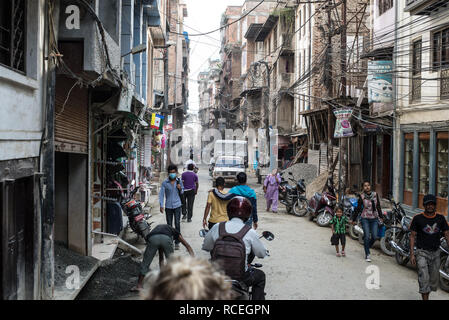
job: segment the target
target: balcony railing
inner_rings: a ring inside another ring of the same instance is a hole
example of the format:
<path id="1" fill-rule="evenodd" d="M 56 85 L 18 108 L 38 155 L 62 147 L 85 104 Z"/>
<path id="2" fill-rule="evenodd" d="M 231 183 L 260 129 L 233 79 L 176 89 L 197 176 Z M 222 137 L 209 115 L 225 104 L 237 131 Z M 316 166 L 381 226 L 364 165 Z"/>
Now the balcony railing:
<path id="1" fill-rule="evenodd" d="M 283 34 L 281 37 L 281 42 L 282 48 L 281 50 L 283 54 L 290 53 L 294 54 L 294 39 L 293 34 Z"/>
<path id="2" fill-rule="evenodd" d="M 419 77 L 414 77 L 412 80 L 412 100 L 413 102 L 417 102 L 421 100 L 421 85 L 422 87 L 421 75 L 417 76 Z"/>
<path id="3" fill-rule="evenodd" d="M 437 11 L 438 10 L 442 7 L 447 7 L 448 5 L 448 1 L 446 0 L 406 0 L 406 6 L 404 10 L 405 12 L 409 12 L 413 15 L 429 15 L 433 12 Z"/>
<path id="4" fill-rule="evenodd" d="M 440 84 L 441 91 L 440 95 L 441 99 L 449 99 L 449 68 L 447 69 L 445 69 L 441 70 L 441 86 Z"/>
<path id="5" fill-rule="evenodd" d="M 294 74 L 292 73 L 280 73 L 277 78 L 276 89 L 279 90 L 286 90 L 290 88 L 292 84 L 292 81 L 294 77 Z"/>

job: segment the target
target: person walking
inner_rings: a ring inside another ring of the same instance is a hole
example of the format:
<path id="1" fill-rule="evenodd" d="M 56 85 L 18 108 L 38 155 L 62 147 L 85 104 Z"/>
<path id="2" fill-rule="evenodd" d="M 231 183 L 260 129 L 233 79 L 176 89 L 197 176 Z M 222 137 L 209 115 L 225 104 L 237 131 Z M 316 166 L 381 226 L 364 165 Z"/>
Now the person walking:
<path id="1" fill-rule="evenodd" d="M 207 203 L 204 213 L 203 222 L 203 228 L 208 227 L 209 231 L 216 223 L 224 222 L 228 221 L 227 209 L 226 208 L 228 201 L 223 201 L 216 197 L 213 192 L 209 192 Z M 223 177 L 218 177 L 216 180 L 216 185 L 218 192 L 224 195 L 223 191 L 225 185 L 225 181 Z M 210 213 L 209 221 L 207 219 Z"/>
<path id="2" fill-rule="evenodd" d="M 336 208 L 335 215 L 331 220 L 330 223 L 332 230 L 331 244 L 336 247 L 336 257 L 346 256 L 345 252 L 346 240 L 346 226 L 348 222 L 347 217 L 343 215 L 343 207 L 340 205 Z M 341 244 L 342 248 L 341 255 L 339 249 L 339 243 Z"/>
<path id="3" fill-rule="evenodd" d="M 238 185 L 234 187 L 225 195 L 217 191 L 217 189 L 213 189 L 212 191 L 216 197 L 224 201 L 228 201 L 237 196 L 241 196 L 247 198 L 250 202 L 252 206 L 252 212 L 250 217 L 245 223 L 246 225 L 253 226 L 256 231 L 258 227 L 257 203 L 257 199 L 255 191 L 247 185 L 247 176 L 245 172 L 240 172 L 237 176 Z"/>
<path id="4" fill-rule="evenodd" d="M 367 181 L 363 183 L 363 191 L 358 201 L 357 209 L 355 211 L 352 218 L 352 224 L 356 224 L 359 216 L 361 217 L 361 221 L 364 234 L 364 241 L 365 259 L 368 263 L 372 261 L 370 255 L 370 249 L 373 245 L 377 239 L 379 225 L 379 221 L 382 216 L 380 201 L 377 193 L 371 190 L 371 183 Z"/>
<path id="5" fill-rule="evenodd" d="M 142 289 L 145 276 L 150 270 L 150 266 L 157 251 L 159 254 L 159 265 L 162 269 L 164 261 L 164 254 L 167 260 L 173 253 L 173 241 L 179 241 L 184 245 L 191 256 L 194 257 L 194 252 L 189 244 L 176 229 L 166 224 L 162 224 L 155 227 L 149 234 L 147 238 L 147 245 L 143 256 L 143 260 L 140 267 L 140 274 L 139 274 L 137 286 L 132 289 L 132 291 L 136 291 Z"/>
<path id="6" fill-rule="evenodd" d="M 194 166 L 192 163 L 187 166 L 188 171 L 184 172 L 181 178 L 183 183 L 184 189 L 183 197 L 184 201 L 183 206 L 183 215 L 182 219 L 190 223 L 192 220 L 194 203 L 199 187 L 199 180 L 197 175 L 194 171 Z"/>
<path id="7" fill-rule="evenodd" d="M 175 228 L 180 234 L 181 232 L 180 222 L 181 216 L 182 206 L 182 202 L 181 198 L 184 192 L 184 188 L 182 182 L 182 180 L 178 178 L 178 170 L 177 166 L 173 165 L 169 165 L 168 170 L 169 177 L 162 183 L 159 195 L 160 208 L 160 212 L 164 213 L 165 210 L 167 224 L 171 226 L 173 225 L 173 219 L 175 222 Z M 175 250 L 179 250 L 179 240 L 175 240 Z M 164 203 L 164 197 L 165 199 L 165 206 Z"/>
<path id="8" fill-rule="evenodd" d="M 281 181 L 281 177 L 277 169 L 274 169 L 272 173 L 266 177 L 263 188 L 265 195 L 267 206 L 267 210 L 266 208 L 267 213 L 271 209 L 273 213 L 277 213 L 278 208 L 279 192 L 279 188 Z"/>
<path id="9" fill-rule="evenodd" d="M 430 193 L 423 198 L 423 205 L 425 209 L 423 213 L 414 216 L 410 225 L 411 234 L 410 235 L 410 261 L 413 266 L 417 265 L 418 271 L 419 292 L 422 296 L 422 300 L 428 300 L 431 291 L 437 291 L 439 283 L 440 253 L 440 240 L 443 235 L 449 245 L 449 226 L 444 216 L 436 213 L 436 197 Z M 415 243 L 417 248 L 415 253 Z"/>

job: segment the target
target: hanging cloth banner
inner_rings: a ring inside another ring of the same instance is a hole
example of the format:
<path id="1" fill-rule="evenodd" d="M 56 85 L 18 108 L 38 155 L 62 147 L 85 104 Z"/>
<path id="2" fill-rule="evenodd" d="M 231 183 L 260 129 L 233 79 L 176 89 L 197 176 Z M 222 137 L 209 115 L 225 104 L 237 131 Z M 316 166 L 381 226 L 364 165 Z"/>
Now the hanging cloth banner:
<path id="1" fill-rule="evenodd" d="M 343 138 L 355 136 L 354 135 L 350 122 L 350 119 L 352 115 L 353 111 L 352 109 L 341 109 L 339 110 L 334 111 L 335 117 L 336 115 L 336 124 L 335 129 L 334 138 Z"/>
<path id="2" fill-rule="evenodd" d="M 163 128 L 163 122 L 164 116 L 157 114 L 153 113 L 152 116 L 151 124 L 151 128 L 154 129 L 162 130 Z"/>

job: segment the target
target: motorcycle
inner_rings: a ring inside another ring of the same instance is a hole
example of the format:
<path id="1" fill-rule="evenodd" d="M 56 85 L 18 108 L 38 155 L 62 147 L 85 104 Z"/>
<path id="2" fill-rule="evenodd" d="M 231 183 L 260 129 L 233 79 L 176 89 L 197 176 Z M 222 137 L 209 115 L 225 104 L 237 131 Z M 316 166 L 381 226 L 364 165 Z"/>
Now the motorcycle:
<path id="1" fill-rule="evenodd" d="M 252 300 L 252 289 L 245 284 L 241 281 L 230 279 L 232 280 L 225 280 L 232 283 L 232 289 L 235 293 L 235 300 Z M 248 257 L 248 268 L 253 268 L 258 269 L 263 267 L 263 265 L 257 263 L 252 265 L 255 256 L 252 252 Z M 264 238 L 269 241 L 274 240 L 274 234 L 268 231 L 264 231 L 259 239 Z M 199 236 L 203 238 L 206 236 L 209 230 L 203 229 L 199 231 Z M 268 250 L 267 251 L 267 255 L 270 256 Z"/>
<path id="2" fill-rule="evenodd" d="M 401 224 L 402 218 L 406 216 L 406 214 L 403 208 L 400 203 L 396 203 L 391 197 L 390 201 L 393 207 L 392 211 L 388 211 L 388 219 L 386 219 L 386 229 L 384 237 L 381 238 L 380 246 L 381 246 L 383 252 L 390 256 L 394 256 L 396 252 L 391 246 L 390 243 L 392 240 L 396 242 L 401 231 Z"/>
<path id="3" fill-rule="evenodd" d="M 322 227 L 327 227 L 334 215 L 334 208 L 336 204 L 336 198 L 335 191 L 333 187 L 332 179 L 328 179 L 327 185 L 329 190 L 325 192 L 321 193 L 315 193 L 313 197 L 309 200 L 307 208 L 307 212 L 309 213 L 309 218 L 312 222 L 315 218 L 318 225 Z"/>
<path id="4" fill-rule="evenodd" d="M 151 230 L 151 225 L 146 221 L 147 217 L 143 212 L 143 209 L 141 203 L 135 200 L 134 196 L 141 187 L 135 187 L 130 193 L 128 197 L 123 197 L 121 203 L 122 208 L 127 216 L 129 225 L 131 228 L 131 230 L 141 237 L 146 241 L 149 234 Z M 132 185 L 134 186 L 135 182 L 133 180 Z"/>
<path id="5" fill-rule="evenodd" d="M 305 196 L 306 188 L 304 178 L 297 181 L 289 177 L 289 180 L 295 183 L 295 186 L 290 186 L 288 182 L 283 178 L 282 178 L 279 189 L 279 199 L 280 203 L 286 206 L 287 213 L 291 214 L 293 212 L 297 216 L 301 217 L 306 215 L 307 213 L 308 202 Z M 293 174 L 289 171 L 289 175 L 293 176 Z"/>
<path id="6" fill-rule="evenodd" d="M 397 241 L 391 240 L 390 243 L 391 246 L 395 252 L 395 258 L 398 264 L 405 266 L 409 262 L 410 258 L 410 233 L 411 235 L 410 226 L 412 218 L 407 216 L 403 216 L 401 220 L 401 227 L 397 236 Z"/>
<path id="7" fill-rule="evenodd" d="M 440 260 L 441 258 L 439 274 L 440 272 L 440 287 L 445 291 L 449 292 L 449 247 L 445 238 L 441 239 L 440 247 L 441 255 Z"/>
<path id="8" fill-rule="evenodd" d="M 350 197 L 345 196 L 343 200 L 344 215 L 346 216 L 349 221 L 352 220 L 352 217 L 358 205 L 358 198 Z M 358 238 L 358 233 L 355 228 L 356 227 L 349 223 L 347 231 L 350 237 L 353 239 L 357 240 Z"/>

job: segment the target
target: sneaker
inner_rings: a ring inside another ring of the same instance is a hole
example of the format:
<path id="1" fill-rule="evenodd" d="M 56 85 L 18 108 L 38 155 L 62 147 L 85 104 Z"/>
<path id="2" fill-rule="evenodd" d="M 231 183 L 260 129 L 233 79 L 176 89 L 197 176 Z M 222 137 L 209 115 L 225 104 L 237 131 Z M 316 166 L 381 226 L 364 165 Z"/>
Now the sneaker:
<path id="1" fill-rule="evenodd" d="M 186 221 L 187 217 L 188 216 L 183 215 L 182 217 L 182 221 Z"/>
<path id="2" fill-rule="evenodd" d="M 190 223 L 193 221 L 190 219 L 188 219 L 187 222 Z"/>
<path id="3" fill-rule="evenodd" d="M 342 250 L 341 255 L 344 257 L 346 257 L 344 250 L 343 252 Z"/>
<path id="4" fill-rule="evenodd" d="M 179 250 L 179 244 L 175 244 L 175 250 Z"/>
<path id="5" fill-rule="evenodd" d="M 365 258 L 366 262 L 372 262 L 371 257 L 370 259 L 370 255 L 366 256 L 366 260 Z"/>
<path id="6" fill-rule="evenodd" d="M 336 257 L 341 257 L 341 254 L 340 253 L 336 253 Z"/>

